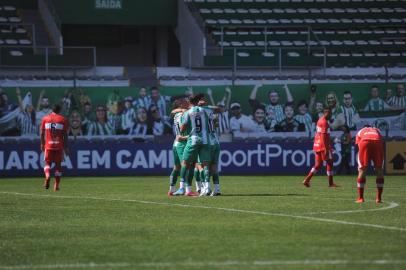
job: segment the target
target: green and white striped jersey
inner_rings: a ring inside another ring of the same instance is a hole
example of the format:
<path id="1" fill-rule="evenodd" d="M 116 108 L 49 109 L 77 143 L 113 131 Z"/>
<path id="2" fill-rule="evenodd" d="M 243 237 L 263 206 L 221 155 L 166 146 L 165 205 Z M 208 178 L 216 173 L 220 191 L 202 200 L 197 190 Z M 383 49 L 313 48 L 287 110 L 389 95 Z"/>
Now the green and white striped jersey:
<path id="1" fill-rule="evenodd" d="M 174 115 L 173 131 L 175 136 L 179 136 L 178 135 L 182 136 L 186 136 L 185 132 L 181 132 L 180 127 L 182 126 L 183 122 L 183 112 L 179 112 Z M 176 146 L 181 143 L 187 144 L 186 143 L 186 141 L 179 141 L 175 138 L 174 144 L 172 145 Z"/>
<path id="2" fill-rule="evenodd" d="M 390 107 L 385 101 L 380 98 L 376 98 L 374 99 L 370 99 L 366 105 L 364 109 L 364 111 L 385 111 L 390 109 Z"/>
<path id="3" fill-rule="evenodd" d="M 202 107 L 198 106 L 195 106 L 190 109 L 184 113 L 183 123 L 187 128 L 187 133 L 189 136 L 188 141 L 190 141 L 192 145 L 199 144 L 209 144 L 208 119 L 208 115 Z"/>
<path id="4" fill-rule="evenodd" d="M 304 124 L 307 133 L 308 132 L 312 132 L 312 118 L 309 113 L 304 113 L 306 114 L 298 114 L 294 116 L 294 119 L 298 121 L 300 123 Z"/>
<path id="5" fill-rule="evenodd" d="M 213 109 L 207 106 L 203 107 L 208 117 L 208 122 L 209 140 L 209 144 L 211 145 L 215 145 L 219 144 L 219 140 L 216 132 L 215 123 L 214 125 L 215 114 Z"/>
<path id="6" fill-rule="evenodd" d="M 345 121 L 345 125 L 346 125 L 351 129 L 355 129 L 356 127 L 356 126 L 353 120 L 354 116 L 358 113 L 357 110 L 354 105 L 349 106 L 351 107 L 341 106 L 342 113 L 343 111 Z"/>
<path id="7" fill-rule="evenodd" d="M 277 121 L 275 122 L 280 122 L 285 119 L 283 108 L 280 104 L 272 105 L 273 104 L 268 104 L 265 109 L 266 111 L 267 116 L 267 120 L 270 122 L 273 120 Z"/>

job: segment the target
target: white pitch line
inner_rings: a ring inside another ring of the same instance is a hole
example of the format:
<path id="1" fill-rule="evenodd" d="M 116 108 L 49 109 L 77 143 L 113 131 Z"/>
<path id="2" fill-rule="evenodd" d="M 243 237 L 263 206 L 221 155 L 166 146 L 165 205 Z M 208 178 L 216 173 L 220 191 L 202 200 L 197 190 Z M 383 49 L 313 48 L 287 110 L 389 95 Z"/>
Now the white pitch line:
<path id="1" fill-rule="evenodd" d="M 239 209 L 218 207 L 211 206 L 197 205 L 193 205 L 174 203 L 159 202 L 149 201 L 130 199 L 118 199 L 110 198 L 96 197 L 80 196 L 82 197 L 59 195 L 52 195 L 32 194 L 28 193 L 8 192 L 0 192 L 0 193 L 7 194 L 23 196 L 40 197 L 44 197 L 66 199 L 79 199 L 100 200 L 109 201 L 128 202 L 132 202 L 144 204 L 160 205 L 181 207 L 188 208 L 210 209 L 232 212 L 252 214 L 283 217 L 299 219 L 315 221 L 348 225 L 367 227 L 373 228 L 390 230 L 406 232 L 406 228 L 365 223 L 354 222 L 332 219 L 314 217 L 308 216 L 269 212 Z"/>
<path id="2" fill-rule="evenodd" d="M 78 268 L 83 268 L 87 269 L 92 268 L 121 268 L 152 267 L 159 267 L 163 268 L 168 267 L 184 266 L 188 267 L 229 266 L 229 267 L 236 266 L 259 266 L 282 265 L 349 265 L 353 264 L 358 265 L 393 265 L 406 264 L 406 260 L 261 260 L 257 260 L 255 261 L 217 261 L 195 262 L 191 261 L 183 262 L 151 262 L 129 263 L 96 263 L 92 262 L 88 263 L 53 264 L 41 265 L 18 265 L 0 266 L 0 270 L 12 270 L 35 269 L 52 269 L 69 268 L 73 269 Z"/>
<path id="3" fill-rule="evenodd" d="M 342 214 L 353 213 L 366 212 L 377 211 L 381 211 L 390 209 L 395 208 L 399 206 L 399 204 L 394 202 L 390 202 L 389 205 L 389 206 L 372 209 L 368 209 L 362 210 L 363 209 L 355 210 L 350 210 L 332 211 L 313 212 L 306 213 L 302 213 L 302 215 L 307 215 L 326 214 Z"/>

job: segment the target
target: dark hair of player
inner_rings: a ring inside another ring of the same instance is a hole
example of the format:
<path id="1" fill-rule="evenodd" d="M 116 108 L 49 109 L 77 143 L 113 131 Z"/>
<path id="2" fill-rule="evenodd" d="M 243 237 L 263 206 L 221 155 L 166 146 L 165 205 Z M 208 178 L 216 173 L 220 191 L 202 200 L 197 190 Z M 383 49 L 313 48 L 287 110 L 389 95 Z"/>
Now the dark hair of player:
<path id="1" fill-rule="evenodd" d="M 204 98 L 204 94 L 200 93 L 195 95 L 194 95 L 189 99 L 190 103 L 196 106 L 200 100 Z"/>
<path id="2" fill-rule="evenodd" d="M 59 114 L 61 111 L 61 106 L 58 104 L 54 104 L 56 105 L 53 105 L 52 111 L 57 114 Z"/>

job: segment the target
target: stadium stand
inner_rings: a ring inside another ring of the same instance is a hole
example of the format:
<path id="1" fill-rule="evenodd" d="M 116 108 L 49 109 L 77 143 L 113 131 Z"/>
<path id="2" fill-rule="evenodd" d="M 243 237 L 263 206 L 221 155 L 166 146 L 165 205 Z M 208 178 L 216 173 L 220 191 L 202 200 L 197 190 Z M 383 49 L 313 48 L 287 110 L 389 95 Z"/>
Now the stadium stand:
<path id="1" fill-rule="evenodd" d="M 239 66 L 287 66 L 291 67 L 322 66 L 333 67 L 374 66 L 405 66 L 406 50 L 404 49 L 406 44 L 406 14 L 405 1 L 401 0 L 390 1 L 330 0 L 224 0 L 215 1 L 211 0 L 194 0 L 187 2 L 192 12 L 198 13 L 204 23 L 208 40 L 213 42 L 217 50 L 209 51 L 205 57 L 205 64 L 212 66 L 231 66 L 236 60 Z"/>

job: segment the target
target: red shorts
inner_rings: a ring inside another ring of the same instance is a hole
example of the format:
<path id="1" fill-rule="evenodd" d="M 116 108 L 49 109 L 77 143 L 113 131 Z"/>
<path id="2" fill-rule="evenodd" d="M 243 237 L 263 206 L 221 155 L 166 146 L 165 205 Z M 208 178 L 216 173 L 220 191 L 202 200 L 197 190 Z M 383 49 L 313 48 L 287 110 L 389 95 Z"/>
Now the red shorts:
<path id="1" fill-rule="evenodd" d="M 364 170 L 368 168 L 369 164 L 369 163 L 372 159 L 373 165 L 376 168 L 383 168 L 384 158 L 384 146 L 382 141 L 374 141 L 370 140 L 372 141 L 362 141 L 358 143 L 359 150 L 358 155 L 358 168 Z"/>
<path id="2" fill-rule="evenodd" d="M 55 150 L 45 149 L 45 151 L 44 158 L 46 163 L 50 164 L 53 162 L 57 163 L 61 163 L 63 158 L 63 155 L 64 151 L 62 150 Z"/>
<path id="3" fill-rule="evenodd" d="M 325 161 L 332 160 L 333 157 L 332 152 L 333 151 L 326 151 L 328 152 L 322 151 L 318 151 L 320 152 L 315 152 L 315 160 L 317 161 L 321 161 L 319 162 Z"/>

